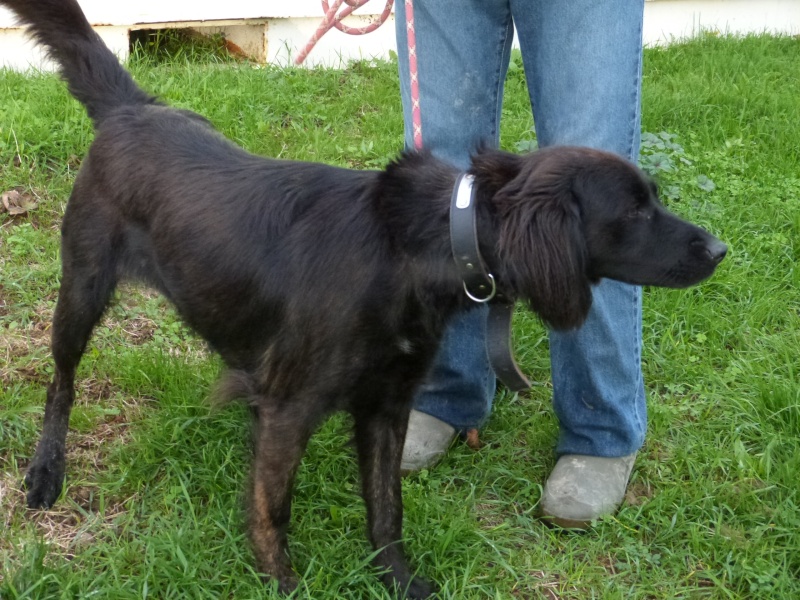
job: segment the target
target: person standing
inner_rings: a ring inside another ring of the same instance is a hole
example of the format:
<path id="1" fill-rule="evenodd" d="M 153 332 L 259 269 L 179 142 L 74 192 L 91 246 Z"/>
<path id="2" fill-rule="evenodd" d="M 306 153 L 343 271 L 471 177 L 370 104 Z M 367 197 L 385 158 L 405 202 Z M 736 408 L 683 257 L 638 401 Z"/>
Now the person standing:
<path id="1" fill-rule="evenodd" d="M 610 151 L 635 162 L 639 154 L 643 16 L 644 0 L 412 0 L 423 146 L 439 157 L 465 170 L 471 153 L 481 144 L 498 145 L 504 82 L 516 28 L 525 71 L 539 146 L 578 145 Z M 545 484 L 541 503 L 542 515 L 565 527 L 583 527 L 620 506 L 637 452 L 645 440 L 646 406 L 641 364 L 641 288 L 605 279 L 593 289 L 593 305 L 586 323 L 576 331 L 549 333 L 554 407 L 560 426 L 556 465 Z M 445 453 L 455 435 L 483 425 L 490 414 L 496 381 L 485 352 L 486 310 L 478 309 L 459 317 L 447 330 L 432 373 L 415 400 L 403 455 L 403 470 L 410 471 L 430 466 Z M 413 146 L 412 103 L 405 3 L 396 1 L 397 44 L 407 146 Z"/>

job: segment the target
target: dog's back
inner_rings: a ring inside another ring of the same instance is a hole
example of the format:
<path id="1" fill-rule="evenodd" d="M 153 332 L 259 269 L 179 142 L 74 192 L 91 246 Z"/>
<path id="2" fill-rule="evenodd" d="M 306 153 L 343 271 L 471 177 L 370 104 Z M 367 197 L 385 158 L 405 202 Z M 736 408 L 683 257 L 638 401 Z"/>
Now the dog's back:
<path id="1" fill-rule="evenodd" d="M 196 114 L 156 105 L 118 107 L 102 124 L 79 173 L 64 218 L 64 261 L 89 262 L 99 251 L 100 242 L 114 236 L 104 257 L 114 261 L 114 279 L 137 279 L 157 288 L 174 303 L 182 317 L 232 365 L 242 366 L 261 355 L 277 333 L 273 324 L 281 322 L 286 297 L 293 296 L 292 311 L 310 318 L 319 313 L 318 301 L 338 287 L 346 288 L 350 296 L 364 294 L 368 284 L 354 281 L 363 277 L 363 265 L 380 252 L 373 246 L 386 242 L 375 232 L 378 224 L 369 205 L 378 177 L 375 172 L 359 172 L 320 164 L 268 159 L 252 155 L 228 141 Z M 340 272 L 319 258 L 319 244 L 328 247 L 342 265 L 352 260 L 358 265 Z M 339 314 L 345 321 L 350 303 L 345 301 Z M 275 315 L 262 314 L 265 306 L 274 307 Z M 92 246 L 88 255 L 74 249 Z M 339 302 L 339 295 L 326 299 L 327 303 Z"/>

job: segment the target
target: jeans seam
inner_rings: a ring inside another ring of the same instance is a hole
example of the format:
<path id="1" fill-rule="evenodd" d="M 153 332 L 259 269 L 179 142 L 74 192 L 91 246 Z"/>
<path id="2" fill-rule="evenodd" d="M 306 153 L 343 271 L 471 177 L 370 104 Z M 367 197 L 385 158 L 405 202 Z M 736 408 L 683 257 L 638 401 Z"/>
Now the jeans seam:
<path id="1" fill-rule="evenodd" d="M 637 124 L 641 129 L 640 113 L 641 115 L 641 83 L 643 63 L 642 49 L 643 29 L 643 18 L 638 23 L 639 52 L 636 59 L 636 67 L 633 85 L 633 92 L 632 105 L 634 109 L 629 128 L 629 139 L 628 156 L 633 163 L 637 163 L 639 150 L 635 146 Z"/>
<path id="2" fill-rule="evenodd" d="M 643 371 L 641 367 L 642 340 L 638 332 L 641 328 L 641 288 L 636 288 L 633 298 L 633 309 L 637 317 L 633 322 L 633 334 L 636 341 L 634 351 L 634 361 L 638 362 L 638 372 L 636 380 L 635 388 L 632 395 L 633 401 L 633 411 L 637 423 L 639 427 L 639 434 L 640 438 L 636 441 L 641 446 L 645 434 L 647 425 L 646 414 L 643 415 L 641 408 L 646 400 L 646 395 L 644 392 L 644 380 Z"/>
<path id="3" fill-rule="evenodd" d="M 495 73 L 494 96 L 493 101 L 495 106 L 494 115 L 491 132 L 492 145 L 499 144 L 499 128 L 498 123 L 502 114 L 502 92 L 504 81 L 500 76 L 503 70 L 503 59 L 506 53 L 506 48 L 508 43 L 509 31 L 513 32 L 513 26 L 511 22 L 511 17 L 510 8 L 506 7 L 506 23 L 505 31 L 501 34 L 498 46 L 499 51 L 497 55 Z"/>
<path id="4" fill-rule="evenodd" d="M 646 410 L 646 394 L 644 390 L 644 377 L 641 365 L 641 358 L 643 342 L 641 332 L 642 289 L 638 287 L 633 295 L 633 309 L 637 316 L 634 321 L 633 339 L 636 340 L 634 360 L 638 361 L 638 373 L 636 379 L 636 385 L 633 391 L 633 414 L 639 428 L 637 443 L 641 446 L 645 437 L 647 425 Z M 635 75 L 633 86 L 633 102 L 634 110 L 630 125 L 629 156 L 632 163 L 638 163 L 638 156 L 639 150 L 636 146 L 637 128 L 641 130 L 641 81 L 643 65 L 643 54 L 641 49 L 637 54 Z M 639 48 L 642 47 L 643 27 L 643 19 L 640 19 L 638 25 Z M 644 407 L 645 414 L 642 414 L 642 407 Z"/>

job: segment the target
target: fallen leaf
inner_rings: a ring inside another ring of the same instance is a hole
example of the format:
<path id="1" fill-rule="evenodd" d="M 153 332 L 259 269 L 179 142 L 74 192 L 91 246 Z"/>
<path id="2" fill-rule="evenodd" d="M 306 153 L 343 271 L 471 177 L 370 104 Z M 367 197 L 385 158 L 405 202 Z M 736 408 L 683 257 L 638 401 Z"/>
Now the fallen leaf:
<path id="1" fill-rule="evenodd" d="M 36 208 L 38 204 L 32 195 L 16 190 L 10 190 L 5 192 L 0 196 L 0 200 L 4 209 L 11 215 L 23 214 Z"/>

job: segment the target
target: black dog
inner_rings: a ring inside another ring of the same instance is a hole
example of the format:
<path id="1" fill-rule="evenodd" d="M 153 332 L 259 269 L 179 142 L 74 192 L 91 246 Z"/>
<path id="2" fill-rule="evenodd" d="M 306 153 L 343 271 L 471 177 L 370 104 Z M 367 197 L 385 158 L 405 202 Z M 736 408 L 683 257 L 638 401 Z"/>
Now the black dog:
<path id="1" fill-rule="evenodd" d="M 98 133 L 80 171 L 63 220 L 63 276 L 52 331 L 55 376 L 48 390 L 42 437 L 26 476 L 29 507 L 49 507 L 59 496 L 65 471 L 65 440 L 72 401 L 75 370 L 92 331 L 121 279 L 135 278 L 157 287 L 172 301 L 188 324 L 210 343 L 232 369 L 226 390 L 248 396 L 257 420 L 249 525 L 259 570 L 278 580 L 283 591 L 297 586 L 286 544 L 293 477 L 309 437 L 323 418 L 336 409 L 352 412 L 371 542 L 386 581 L 416 598 L 430 595 L 433 585 L 412 576 L 401 546 L 402 511 L 399 464 L 412 397 L 428 371 L 448 318 L 471 307 L 455 267 L 448 234 L 449 202 L 458 171 L 426 153 L 406 153 L 382 172 L 360 172 L 320 165 L 269 160 L 250 155 L 222 138 L 204 119 L 192 113 L 169 108 L 139 89 L 90 27 L 75 0 L 0 0 L 16 12 L 58 63 L 73 95 L 85 105 Z M 637 285 L 685 287 L 709 277 L 726 252 L 726 246 L 701 229 L 670 214 L 658 202 L 654 188 L 636 167 L 608 153 L 576 148 L 554 148 L 523 156 L 485 149 L 473 157 L 479 247 L 504 297 L 525 301 L 550 327 L 577 328 L 591 304 L 591 284 L 606 276 Z"/>

